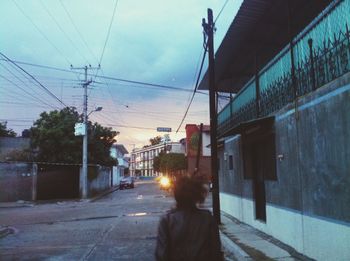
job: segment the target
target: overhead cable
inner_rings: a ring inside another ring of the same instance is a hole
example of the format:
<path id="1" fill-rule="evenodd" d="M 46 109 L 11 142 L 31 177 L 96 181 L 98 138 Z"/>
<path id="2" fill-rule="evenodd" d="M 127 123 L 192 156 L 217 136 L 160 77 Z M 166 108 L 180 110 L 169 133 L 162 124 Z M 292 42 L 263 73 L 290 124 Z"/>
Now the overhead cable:
<path id="1" fill-rule="evenodd" d="M 98 78 L 106 79 L 123 82 L 136 84 L 139 85 L 149 86 L 151 87 L 162 88 L 172 90 L 176 90 L 190 92 L 192 91 L 189 89 L 178 87 L 166 85 L 152 83 L 139 81 L 130 80 L 119 78 L 108 76 L 98 76 Z M 65 72 L 75 74 L 75 73 L 70 70 L 49 66 L 36 64 L 32 63 L 24 62 L 13 60 L 14 63 L 37 67 L 47 69 Z M 203 94 L 207 95 L 207 93 L 197 91 L 197 93 Z M 92 74 L 87 73 L 89 74 L 86 75 L 91 76 L 95 76 Z M 84 73 L 80 73 L 78 74 L 82 74 Z"/>
<path id="2" fill-rule="evenodd" d="M 66 107 L 69 107 L 61 100 L 47 88 L 41 83 L 32 75 L 20 66 L 15 62 L 13 61 L 1 52 L 0 51 L 0 55 L 1 55 L 6 59 L 13 64 L 22 71 L 26 74 L 32 79 L 52 97 L 60 103 Z"/>
<path id="3" fill-rule="evenodd" d="M 61 56 L 65 59 L 68 64 L 72 64 L 71 63 L 69 60 L 57 47 L 46 35 L 33 21 L 24 11 L 18 4 L 15 0 L 13 0 L 16 6 L 20 11 L 32 24 L 41 35 L 46 39 Z"/>
<path id="4" fill-rule="evenodd" d="M 176 133 L 178 133 L 188 113 L 190 107 L 192 103 L 197 90 L 200 78 L 204 63 L 207 50 L 207 46 L 206 46 L 203 52 L 202 60 L 199 72 L 197 78 L 196 82 L 191 99 L 188 105 L 184 115 L 176 131 Z"/>

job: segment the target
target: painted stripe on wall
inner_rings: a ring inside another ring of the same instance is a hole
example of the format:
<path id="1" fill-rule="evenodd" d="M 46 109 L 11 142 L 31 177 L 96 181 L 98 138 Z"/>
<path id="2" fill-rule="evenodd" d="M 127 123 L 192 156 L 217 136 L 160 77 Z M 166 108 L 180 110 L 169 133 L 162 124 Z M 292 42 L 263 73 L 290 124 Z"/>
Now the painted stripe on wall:
<path id="1" fill-rule="evenodd" d="M 225 138 L 225 143 L 228 143 L 235 140 L 239 138 L 240 135 L 236 135 L 230 138 L 226 139 Z"/>
<path id="2" fill-rule="evenodd" d="M 262 231 L 295 248 L 297 251 L 317 260 L 350 260 L 350 249 L 349 245 L 350 239 L 350 227 L 337 223 L 332 222 L 317 218 L 304 215 L 271 205 L 266 205 L 267 221 L 268 222 L 264 223 L 254 219 L 254 201 L 225 193 L 220 193 L 220 199 L 221 209 L 225 212 L 241 221 Z"/>
<path id="3" fill-rule="evenodd" d="M 298 111 L 301 111 L 314 106 L 320 103 L 327 101 L 327 100 L 339 95 L 340 94 L 350 90 L 350 85 L 347 85 L 328 93 L 327 94 L 313 100 L 298 107 Z M 281 115 L 275 117 L 276 121 L 278 121 L 282 120 L 295 113 L 295 111 L 296 110 L 292 109 Z"/>

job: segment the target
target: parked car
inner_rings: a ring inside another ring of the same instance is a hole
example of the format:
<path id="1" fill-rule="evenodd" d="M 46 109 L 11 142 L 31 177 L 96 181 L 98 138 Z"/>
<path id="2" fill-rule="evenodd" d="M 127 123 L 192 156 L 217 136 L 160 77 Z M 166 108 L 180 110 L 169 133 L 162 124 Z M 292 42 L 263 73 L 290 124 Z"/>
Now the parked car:
<path id="1" fill-rule="evenodd" d="M 119 190 L 120 188 L 121 190 L 125 188 L 134 188 L 134 181 L 133 177 L 124 177 L 120 182 L 119 186 Z"/>

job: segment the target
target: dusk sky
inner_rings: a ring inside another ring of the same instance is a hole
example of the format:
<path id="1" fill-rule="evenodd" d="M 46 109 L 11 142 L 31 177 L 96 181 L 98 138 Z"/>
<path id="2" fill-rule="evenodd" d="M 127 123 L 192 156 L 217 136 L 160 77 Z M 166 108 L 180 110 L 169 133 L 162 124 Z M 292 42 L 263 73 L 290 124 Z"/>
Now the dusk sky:
<path id="1" fill-rule="evenodd" d="M 194 86 L 203 49 L 202 18 L 207 18 L 207 8 L 213 8 L 214 19 L 225 5 L 216 25 L 215 48 L 218 48 L 228 28 L 241 4 L 241 0 L 183 0 L 172 1 L 140 0 L 111 0 L 89 0 L 2 0 L 0 4 L 0 33 L 1 37 L 0 52 L 15 61 L 66 105 L 76 107 L 80 113 L 83 107 L 83 90 L 80 83 L 84 79 L 83 70 L 70 70 L 70 65 L 81 67 L 90 64 L 94 68 L 101 62 L 101 70 L 88 70 L 95 82 L 89 86 L 88 108 L 89 112 L 98 106 L 103 106 L 103 111 L 91 113 L 89 120 L 121 132 L 117 139 L 119 144 L 124 144 L 128 150 L 148 144 L 148 140 L 155 136 L 165 134 L 156 132 L 156 127 L 170 127 L 174 131 L 169 135 L 174 142 L 185 136 L 184 128 L 187 123 L 200 123 L 209 124 L 209 109 L 207 92 L 203 94 L 196 94 L 188 114 L 179 132 L 175 134 L 187 107 Z M 20 134 L 24 128 L 30 128 L 41 112 L 64 108 L 62 104 L 16 67 L 1 57 L 0 76 L 0 121 L 7 121 L 7 126 Z M 177 87 L 169 89 L 119 81 L 115 78 Z M 116 5 L 116 10 L 112 24 L 112 15 Z M 37 65 L 59 69 L 39 67 Z M 208 68 L 206 64 L 202 73 Z M 109 79 L 99 77 L 104 76 Z"/>

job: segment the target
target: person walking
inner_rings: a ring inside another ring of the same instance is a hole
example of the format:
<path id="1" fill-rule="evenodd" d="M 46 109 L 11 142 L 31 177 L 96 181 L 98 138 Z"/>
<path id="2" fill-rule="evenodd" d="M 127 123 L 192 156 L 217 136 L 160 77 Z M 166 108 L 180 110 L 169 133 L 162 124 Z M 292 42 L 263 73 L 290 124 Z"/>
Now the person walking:
<path id="1" fill-rule="evenodd" d="M 207 188 L 201 180 L 195 177 L 183 176 L 176 179 L 174 186 L 174 195 L 176 202 L 176 207 L 161 217 L 158 228 L 157 245 L 156 243 L 155 257 L 157 261 L 220 261 L 224 260 L 220 240 L 218 227 L 210 211 L 198 208 L 198 203 L 203 203 L 208 193 Z"/>

